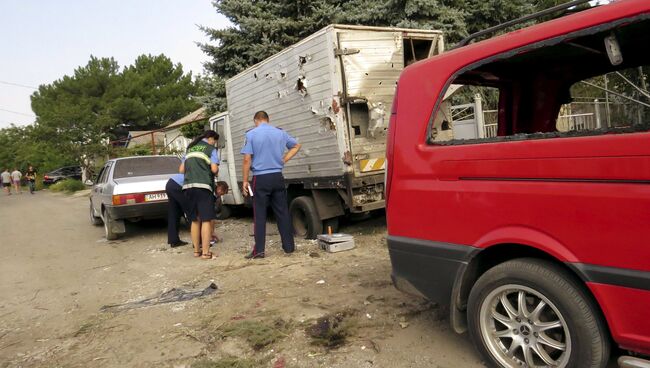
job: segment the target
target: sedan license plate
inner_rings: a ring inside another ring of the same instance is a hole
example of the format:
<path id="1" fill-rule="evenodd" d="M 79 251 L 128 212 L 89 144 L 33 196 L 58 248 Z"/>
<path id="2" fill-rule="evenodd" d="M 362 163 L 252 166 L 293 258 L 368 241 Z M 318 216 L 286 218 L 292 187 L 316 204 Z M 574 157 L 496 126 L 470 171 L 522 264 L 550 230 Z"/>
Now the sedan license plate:
<path id="1" fill-rule="evenodd" d="M 146 202 L 155 201 L 167 200 L 168 198 L 166 193 L 155 193 L 153 194 L 146 194 L 145 196 L 145 200 Z"/>

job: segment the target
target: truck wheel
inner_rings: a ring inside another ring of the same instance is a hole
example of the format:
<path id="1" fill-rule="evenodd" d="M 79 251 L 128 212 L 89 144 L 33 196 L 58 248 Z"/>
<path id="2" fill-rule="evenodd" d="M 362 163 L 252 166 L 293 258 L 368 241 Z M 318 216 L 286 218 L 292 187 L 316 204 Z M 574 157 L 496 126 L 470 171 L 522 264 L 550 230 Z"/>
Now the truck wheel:
<path id="1" fill-rule="evenodd" d="M 110 216 L 109 212 L 105 210 L 104 213 L 104 218 L 103 222 L 104 222 L 105 235 L 107 240 L 114 240 L 118 238 L 118 234 L 114 232 L 113 231 L 113 225 L 114 221 Z"/>
<path id="2" fill-rule="evenodd" d="M 100 217 L 96 217 L 92 202 L 91 200 L 90 203 L 90 212 L 89 210 L 90 217 L 90 221 L 92 225 L 99 226 L 103 224 L 102 220 Z"/>
<path id="3" fill-rule="evenodd" d="M 222 205 L 219 212 L 216 213 L 216 218 L 219 220 L 223 220 L 227 219 L 231 216 L 232 212 L 232 210 L 229 206 L 225 205 Z"/>
<path id="4" fill-rule="evenodd" d="M 468 321 L 470 335 L 476 347 L 490 365 L 496 367 L 567 367 L 590 368 L 605 367 L 609 357 L 610 345 L 606 328 L 597 310 L 586 293 L 568 272 L 548 261 L 526 258 L 502 263 L 485 272 L 471 289 L 468 306 Z"/>
<path id="5" fill-rule="evenodd" d="M 339 230 L 339 217 L 335 217 L 323 221 L 323 233 L 328 233 L 328 228 L 331 227 L 333 233 L 337 233 Z"/>
<path id="6" fill-rule="evenodd" d="M 293 199 L 290 205 L 290 211 L 294 232 L 297 236 L 308 239 L 315 239 L 317 235 L 322 233 L 323 229 L 323 225 L 320 219 L 314 202 L 312 198 L 307 196 L 302 196 Z"/>

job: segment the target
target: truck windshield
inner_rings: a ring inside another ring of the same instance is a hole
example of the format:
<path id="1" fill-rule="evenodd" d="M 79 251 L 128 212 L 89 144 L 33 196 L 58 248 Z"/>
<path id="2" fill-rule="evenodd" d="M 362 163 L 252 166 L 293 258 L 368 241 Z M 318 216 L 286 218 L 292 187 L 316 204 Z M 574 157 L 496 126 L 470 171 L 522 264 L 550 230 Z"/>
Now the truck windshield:
<path id="1" fill-rule="evenodd" d="M 143 176 L 173 174 L 178 172 L 180 161 L 177 157 L 162 157 L 140 157 L 118 160 L 115 165 L 113 176 L 114 179 Z"/>

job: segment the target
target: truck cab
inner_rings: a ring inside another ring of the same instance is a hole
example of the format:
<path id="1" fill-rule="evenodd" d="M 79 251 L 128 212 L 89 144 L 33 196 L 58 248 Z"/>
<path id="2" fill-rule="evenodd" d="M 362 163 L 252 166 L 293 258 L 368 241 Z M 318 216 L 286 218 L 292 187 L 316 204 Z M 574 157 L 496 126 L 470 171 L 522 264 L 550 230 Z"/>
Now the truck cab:
<path id="1" fill-rule="evenodd" d="M 504 367 L 605 367 L 613 347 L 630 352 L 620 360 L 622 366 L 647 366 L 650 353 L 650 226 L 650 95 L 647 84 L 650 67 L 650 2 L 642 0 L 621 0 L 460 47 L 407 67 L 400 77 L 389 124 L 387 155 L 387 200 L 388 244 L 395 287 L 449 306 L 452 325 L 458 333 L 467 331 L 488 365 Z"/>

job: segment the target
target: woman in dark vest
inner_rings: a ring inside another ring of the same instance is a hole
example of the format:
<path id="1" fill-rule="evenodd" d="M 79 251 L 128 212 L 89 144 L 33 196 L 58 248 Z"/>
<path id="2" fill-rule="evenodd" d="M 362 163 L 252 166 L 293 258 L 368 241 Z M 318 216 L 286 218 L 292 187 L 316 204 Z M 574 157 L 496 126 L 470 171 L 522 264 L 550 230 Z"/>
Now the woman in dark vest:
<path id="1" fill-rule="evenodd" d="M 179 171 L 184 174 L 184 180 L 183 189 L 188 196 L 189 208 L 188 218 L 191 222 L 191 236 L 194 247 L 194 256 L 204 259 L 212 259 L 212 254 L 209 249 L 212 231 L 211 226 L 211 221 L 214 217 L 214 178 L 218 171 L 219 159 L 215 145 L 219 138 L 219 134 L 212 130 L 208 130 L 196 138 L 188 145 L 184 160 Z"/>

